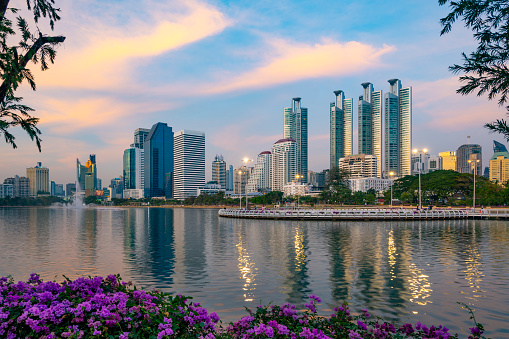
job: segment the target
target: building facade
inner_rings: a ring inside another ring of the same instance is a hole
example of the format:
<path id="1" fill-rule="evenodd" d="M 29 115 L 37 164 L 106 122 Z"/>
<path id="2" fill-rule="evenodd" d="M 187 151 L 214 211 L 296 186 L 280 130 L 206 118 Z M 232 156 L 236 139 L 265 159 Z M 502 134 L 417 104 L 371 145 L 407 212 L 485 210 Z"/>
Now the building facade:
<path id="1" fill-rule="evenodd" d="M 308 161 L 308 109 L 301 106 L 301 98 L 297 97 L 292 99 L 292 106 L 288 108 L 284 108 L 284 139 L 294 139 L 297 148 L 296 153 L 296 164 L 297 162 L 296 172 L 299 176 L 303 176 L 302 182 L 307 183 Z"/>
<path id="2" fill-rule="evenodd" d="M 49 169 L 42 166 L 41 162 L 38 162 L 36 166 L 26 169 L 27 178 L 29 179 L 29 195 L 33 197 L 40 195 L 50 194 L 50 190 Z"/>
<path id="3" fill-rule="evenodd" d="M 384 157 L 384 176 L 388 176 L 388 173 L 394 172 L 398 178 L 411 174 L 410 167 L 411 169 L 412 113 L 412 87 L 402 88 L 400 79 L 388 79 L 390 86 L 389 92 L 385 94 L 385 98 Z"/>
<path id="4" fill-rule="evenodd" d="M 241 166 L 233 170 L 233 193 L 236 194 L 245 194 L 246 192 L 247 185 L 249 178 L 251 174 L 251 170 L 249 167 L 245 166 Z"/>
<path id="5" fill-rule="evenodd" d="M 222 155 L 216 155 L 213 162 L 212 163 L 212 181 L 216 181 L 221 187 L 221 188 L 226 190 L 227 188 L 227 176 L 226 163 Z"/>
<path id="6" fill-rule="evenodd" d="M 339 90 L 334 91 L 335 97 L 335 101 L 330 103 L 330 168 L 338 166 L 338 160 L 341 158 L 352 154 L 353 113 L 353 99 L 345 99 L 344 91 Z"/>
<path id="7" fill-rule="evenodd" d="M 140 128 L 139 128 L 135 130 L 134 135 L 134 144 L 137 145 L 138 148 L 143 149 L 144 149 L 144 144 L 147 138 L 150 131 L 150 129 Z"/>
<path id="8" fill-rule="evenodd" d="M 350 178 L 372 178 L 377 176 L 377 165 L 378 161 L 375 155 L 358 154 L 342 158 L 339 161 L 339 169 L 348 171 L 350 174 Z"/>
<path id="9" fill-rule="evenodd" d="M 95 154 L 91 154 L 85 165 L 81 164 L 78 158 L 76 159 L 77 163 L 77 183 L 80 186 L 76 189 L 85 192 L 85 196 L 89 196 L 94 194 L 95 190 L 101 188 L 98 182 L 97 175 L 97 169 L 96 158 Z"/>
<path id="10" fill-rule="evenodd" d="M 279 140 L 273 144 L 271 151 L 270 180 L 271 182 L 270 187 L 272 191 L 283 191 L 284 185 L 285 185 L 295 179 L 298 174 L 297 161 L 297 144 L 295 140 L 291 138 L 285 138 Z"/>
<path id="11" fill-rule="evenodd" d="M 205 133 L 203 132 L 188 130 L 182 130 L 175 133 L 174 140 L 175 173 L 174 176 L 174 199 L 184 200 L 189 197 L 196 197 L 198 194 L 197 189 L 205 185 Z"/>
<path id="12" fill-rule="evenodd" d="M 10 178 L 6 178 L 3 183 L 5 184 L 9 184 L 13 186 L 13 196 L 11 197 L 17 197 L 26 198 L 30 196 L 30 180 L 26 177 L 20 177 L 17 175 L 13 176 L 15 177 Z"/>
<path id="13" fill-rule="evenodd" d="M 456 153 L 455 151 L 447 151 L 445 152 L 441 152 L 440 151 L 439 156 L 442 160 L 442 169 L 445 170 L 451 170 L 456 171 L 457 164 Z"/>
<path id="14" fill-rule="evenodd" d="M 14 196 L 14 186 L 11 184 L 0 184 L 0 198 L 4 198 L 9 197 L 13 198 Z"/>
<path id="15" fill-rule="evenodd" d="M 144 182 L 145 188 L 145 197 L 159 197 L 172 198 L 173 193 L 174 159 L 174 134 L 171 127 L 164 123 L 158 122 L 152 126 L 144 144 L 144 170 L 145 178 Z"/>
<path id="16" fill-rule="evenodd" d="M 372 155 L 376 157 L 377 167 L 376 177 L 382 177 L 382 91 L 374 91 L 371 83 L 367 82 L 362 84 L 363 90 L 363 95 L 359 97 L 358 110 L 358 153 L 361 154 Z"/>
<path id="17" fill-rule="evenodd" d="M 482 146 L 475 144 L 466 144 L 459 147 L 456 153 L 457 155 L 457 163 L 456 170 L 460 173 L 467 173 L 479 175 L 482 175 Z M 474 163 L 476 167 L 474 170 Z"/>
<path id="18" fill-rule="evenodd" d="M 378 192 L 385 191 L 390 188 L 393 183 L 393 179 L 371 178 L 356 178 L 352 179 L 347 179 L 347 183 L 350 189 L 354 192 L 359 191 L 363 192 L 367 192 L 368 190 L 372 189 Z"/>
<path id="19" fill-rule="evenodd" d="M 124 190 L 135 189 L 144 190 L 144 182 L 145 178 L 144 167 L 144 152 L 143 148 L 137 147 L 140 144 L 132 144 L 128 149 L 124 150 L 123 159 L 123 170 Z"/>
<path id="20" fill-rule="evenodd" d="M 246 188 L 248 193 L 257 192 L 267 191 L 270 187 L 270 173 L 271 155 L 271 151 L 265 151 L 260 153 L 257 157 L 255 166 L 251 175 L 248 181 L 247 188 Z"/>
<path id="21" fill-rule="evenodd" d="M 494 141 L 493 149 L 494 153 L 492 157 L 489 162 L 489 179 L 494 182 L 497 182 L 502 185 L 507 183 L 509 179 L 509 153 L 504 145 L 496 141 Z"/>

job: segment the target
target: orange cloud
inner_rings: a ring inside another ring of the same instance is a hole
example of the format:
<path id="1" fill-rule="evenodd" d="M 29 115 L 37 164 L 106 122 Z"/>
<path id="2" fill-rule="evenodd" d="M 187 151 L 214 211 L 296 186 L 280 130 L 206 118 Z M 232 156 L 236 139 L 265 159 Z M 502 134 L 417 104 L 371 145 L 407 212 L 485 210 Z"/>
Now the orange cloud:
<path id="1" fill-rule="evenodd" d="M 209 5 L 197 2 L 186 2 L 187 10 L 185 14 L 163 19 L 161 13 L 153 13 L 154 22 L 150 24 L 130 23 L 124 27 L 108 26 L 101 27 L 102 35 L 95 32 L 73 32 L 73 40 L 69 40 L 59 52 L 58 59 L 48 72 L 37 72 L 37 82 L 39 86 L 90 89 L 124 90 L 128 88 L 135 89 L 137 86 L 131 78 L 131 70 L 134 66 L 129 63 L 134 59 L 144 59 L 156 56 L 219 33 L 231 24 L 230 20 L 217 9 Z M 83 41 L 87 42 L 84 46 Z"/>
<path id="2" fill-rule="evenodd" d="M 205 93 L 220 93 L 249 88 L 260 88 L 312 78 L 348 75 L 376 67 L 380 67 L 381 63 L 380 59 L 382 55 L 395 51 L 394 47 L 385 45 L 380 49 L 367 44 L 353 41 L 342 44 L 334 41 L 330 41 L 319 44 L 309 45 L 285 41 L 278 39 L 269 42 L 276 55 L 267 60 L 264 65 L 253 70 L 245 72 L 232 78 L 210 86 L 205 89 Z"/>

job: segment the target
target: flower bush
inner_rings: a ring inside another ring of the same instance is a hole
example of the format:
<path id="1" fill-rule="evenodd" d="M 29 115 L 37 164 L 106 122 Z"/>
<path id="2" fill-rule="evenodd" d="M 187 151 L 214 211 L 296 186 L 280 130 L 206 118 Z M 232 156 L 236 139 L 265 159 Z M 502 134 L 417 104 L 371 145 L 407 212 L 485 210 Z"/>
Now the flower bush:
<path id="1" fill-rule="evenodd" d="M 224 327 L 216 313 L 210 313 L 198 303 L 180 295 L 174 296 L 156 291 L 139 290 L 130 283 L 123 282 L 118 275 L 110 275 L 106 278 L 98 277 L 79 278 L 73 281 L 66 279 L 63 283 L 43 282 L 38 275 L 32 274 L 28 282 L 16 282 L 11 278 L 0 278 L 0 338 L 122 338 L 188 338 L 211 339 L 215 338 L 238 339 L 278 338 L 311 339 L 344 338 L 354 339 L 367 338 L 420 338 L 445 339 L 459 337 L 450 333 L 444 326 L 427 326 L 421 323 L 398 326 L 371 316 L 366 309 L 359 315 L 351 315 L 346 303 L 336 308 L 330 317 L 318 316 L 316 306 L 321 300 L 315 295 L 311 295 L 304 311 L 299 311 L 293 304 L 259 306 L 254 310 L 247 309 L 248 315 Z M 484 328 L 475 321 L 472 311 L 468 308 L 475 325 L 470 331 L 470 339 L 483 338 Z"/>

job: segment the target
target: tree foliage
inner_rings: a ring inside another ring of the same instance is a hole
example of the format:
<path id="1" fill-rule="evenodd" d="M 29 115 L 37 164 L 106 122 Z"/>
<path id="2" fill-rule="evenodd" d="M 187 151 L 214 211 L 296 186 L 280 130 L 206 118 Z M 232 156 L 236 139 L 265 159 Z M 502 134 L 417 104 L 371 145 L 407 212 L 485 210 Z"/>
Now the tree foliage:
<path id="1" fill-rule="evenodd" d="M 33 109 L 20 103 L 23 98 L 15 96 L 15 92 L 23 81 L 27 82 L 33 90 L 37 90 L 34 77 L 27 65 L 31 62 L 39 65 L 43 71 L 48 69 L 50 63 L 54 63 L 56 55 L 55 47 L 66 39 L 62 36 L 46 36 L 39 29 L 40 18 L 48 20 L 52 31 L 56 21 L 60 20 L 59 9 L 54 7 L 55 0 L 26 0 L 26 5 L 33 15 L 33 29 L 27 20 L 18 14 L 14 19 L 15 23 L 9 18 L 8 14 L 16 15 L 20 10 L 16 8 L 9 8 L 10 0 L 0 0 L 0 76 L 1 80 L 0 91 L 0 134 L 4 136 L 5 142 L 16 148 L 15 137 L 8 129 L 15 127 L 21 127 L 36 144 L 41 152 L 41 141 L 40 137 L 41 131 L 37 128 L 38 118 L 31 116 Z M 10 44 L 14 39 L 18 39 L 17 44 Z"/>
<path id="2" fill-rule="evenodd" d="M 460 80 L 463 84 L 456 92 L 465 95 L 476 92 L 478 96 L 487 94 L 489 100 L 497 98 L 500 106 L 508 102 L 509 94 L 509 71 L 508 67 L 509 53 L 509 2 L 505 0 L 439 0 L 440 5 L 449 5 L 451 12 L 445 17 L 440 20 L 442 27 L 441 35 L 450 32 L 454 23 L 458 20 L 462 20 L 467 28 L 473 31 L 473 35 L 478 44 L 477 49 L 469 54 L 462 53 L 463 61 L 462 65 L 455 64 L 449 68 L 454 74 L 461 74 Z M 490 131 L 500 133 L 509 141 L 509 127 L 506 121 L 498 118 L 495 122 L 484 124 Z"/>

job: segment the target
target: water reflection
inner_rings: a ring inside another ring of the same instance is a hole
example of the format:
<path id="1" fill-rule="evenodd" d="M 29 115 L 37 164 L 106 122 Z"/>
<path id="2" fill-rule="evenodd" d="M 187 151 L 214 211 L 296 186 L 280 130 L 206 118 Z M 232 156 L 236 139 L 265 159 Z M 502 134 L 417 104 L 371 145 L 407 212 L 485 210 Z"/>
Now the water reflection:
<path id="1" fill-rule="evenodd" d="M 472 221 L 464 220 L 421 222 L 324 222 L 218 219 L 217 210 L 199 209 L 130 208 L 126 209 L 87 209 L 81 210 L 32 208 L 0 209 L 0 275 L 12 274 L 18 279 L 24 279 L 33 271 L 41 272 L 46 280 L 63 275 L 102 275 L 117 273 L 141 286 L 194 296 L 196 300 L 232 320 L 242 313 L 243 306 L 254 307 L 260 302 L 295 303 L 302 307 L 309 294 L 314 293 L 324 299 L 324 307 L 331 308 L 347 300 L 355 311 L 366 307 L 376 315 L 403 321 L 422 321 L 436 324 L 445 323 L 454 331 L 468 317 L 455 302 L 465 302 L 477 308 L 493 337 L 509 337 L 505 329 L 509 317 L 506 312 L 509 296 L 506 287 L 509 283 L 509 224 L 505 221 Z"/>

